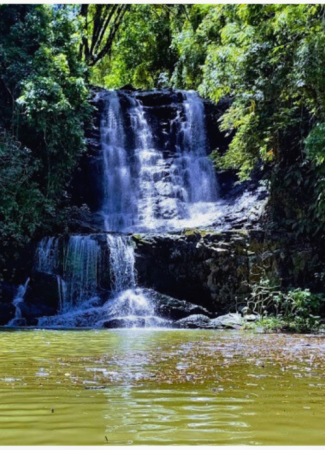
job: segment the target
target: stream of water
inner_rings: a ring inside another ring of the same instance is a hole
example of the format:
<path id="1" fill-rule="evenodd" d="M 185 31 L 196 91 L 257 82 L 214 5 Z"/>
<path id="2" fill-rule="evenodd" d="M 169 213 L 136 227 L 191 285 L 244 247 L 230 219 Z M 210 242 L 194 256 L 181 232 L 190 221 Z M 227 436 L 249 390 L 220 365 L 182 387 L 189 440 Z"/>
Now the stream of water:
<path id="1" fill-rule="evenodd" d="M 325 340 L 321 337 L 286 335 L 251 335 L 247 333 L 183 330 L 75 330 L 71 331 L 15 330 L 0 333 L 0 357 L 5 363 L 0 366 L 0 441 L 2 445 L 73 445 L 214 444 L 321 445 L 325 444 L 325 356 Z"/>

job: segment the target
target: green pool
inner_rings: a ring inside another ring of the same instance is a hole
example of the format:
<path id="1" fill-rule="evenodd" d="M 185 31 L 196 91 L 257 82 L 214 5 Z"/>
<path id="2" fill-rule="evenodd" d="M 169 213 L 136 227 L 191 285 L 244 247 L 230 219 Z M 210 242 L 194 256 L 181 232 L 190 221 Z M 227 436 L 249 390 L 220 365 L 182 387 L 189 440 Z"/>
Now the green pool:
<path id="1" fill-rule="evenodd" d="M 155 444 L 266 444 L 271 445 L 290 444 L 303 445 L 312 444 L 325 445 L 325 341 L 322 337 L 294 335 L 258 335 L 249 333 L 184 330 L 75 330 L 69 331 L 20 330 L 0 332 L 0 445 L 76 444 L 102 445 Z"/>

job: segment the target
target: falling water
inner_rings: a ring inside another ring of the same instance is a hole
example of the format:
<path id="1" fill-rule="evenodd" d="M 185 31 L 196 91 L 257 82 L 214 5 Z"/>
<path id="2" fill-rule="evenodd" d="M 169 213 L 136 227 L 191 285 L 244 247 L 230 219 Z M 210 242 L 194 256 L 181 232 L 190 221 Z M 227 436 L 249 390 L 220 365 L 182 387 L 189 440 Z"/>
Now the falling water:
<path id="1" fill-rule="evenodd" d="M 135 152 L 135 160 L 137 163 L 137 178 L 136 182 L 137 190 L 135 194 L 137 199 L 138 213 L 135 223 L 140 227 L 151 229 L 157 228 L 157 219 L 162 218 L 167 215 L 169 217 L 178 213 L 176 201 L 170 200 L 174 197 L 173 186 L 171 179 L 167 180 L 169 175 L 168 165 L 168 161 L 164 159 L 162 152 L 154 148 L 152 134 L 144 113 L 144 108 L 139 100 L 130 98 L 132 106 L 130 112 L 132 129 L 135 135 L 135 141 L 136 145 Z M 168 206 L 166 208 L 166 192 L 170 199 Z"/>
<path id="2" fill-rule="evenodd" d="M 181 122 L 180 130 L 177 136 L 177 156 L 175 163 L 179 170 L 180 175 L 186 194 L 186 199 L 188 203 L 209 202 L 213 202 L 217 201 L 218 186 L 212 162 L 207 157 L 207 138 L 206 134 L 203 102 L 199 97 L 196 92 L 192 91 L 187 92 L 183 91 L 185 120 Z"/>
<path id="3" fill-rule="evenodd" d="M 109 256 L 107 263 L 109 268 L 111 283 L 111 293 L 104 305 L 99 302 L 96 296 L 98 289 L 98 265 L 100 248 L 96 241 L 89 236 L 71 236 L 64 252 L 63 277 L 57 275 L 61 308 L 59 316 L 39 318 L 38 325 L 47 327 L 58 326 L 70 327 L 81 326 L 101 327 L 106 320 L 117 319 L 123 321 L 122 326 L 134 327 L 140 323 L 144 326 L 160 325 L 161 319 L 154 316 L 154 307 L 142 289 L 137 287 L 136 279 L 134 250 L 131 239 L 126 236 L 107 234 L 107 243 Z"/>
<path id="4" fill-rule="evenodd" d="M 114 91 L 110 91 L 107 95 L 105 104 L 106 104 L 101 123 L 101 142 L 103 151 L 104 167 L 104 178 L 103 189 L 104 197 L 103 210 L 105 229 L 115 231 L 127 228 L 134 224 L 134 219 L 136 215 L 136 204 L 133 195 L 130 156 L 125 147 L 126 138 L 124 128 L 124 123 L 122 111 L 118 94 Z"/>
<path id="5" fill-rule="evenodd" d="M 20 285 L 18 288 L 17 294 L 16 295 L 12 302 L 15 308 L 15 316 L 10 322 L 9 320 L 8 326 L 20 326 L 25 323 L 25 319 L 22 318 L 22 312 L 20 306 L 20 304 L 24 301 L 24 297 L 26 293 L 29 282 L 29 278 L 28 278 L 25 283 L 24 285 Z"/>
<path id="6" fill-rule="evenodd" d="M 59 262 L 59 252 L 58 245 L 59 241 L 58 238 L 52 237 L 44 237 L 40 242 L 36 251 L 35 259 L 36 261 L 36 271 L 51 274 L 55 273 L 58 268 Z"/>
<path id="7" fill-rule="evenodd" d="M 98 271 L 100 248 L 97 242 L 89 236 L 71 236 L 64 254 L 63 277 L 65 284 L 61 289 L 61 293 L 63 302 L 63 312 L 69 311 L 71 308 L 79 306 L 86 301 L 96 296 L 98 288 Z"/>
<path id="8" fill-rule="evenodd" d="M 207 219 L 205 214 L 216 211 L 215 205 L 217 198 L 217 181 L 212 162 L 207 157 L 208 148 L 205 127 L 204 104 L 195 92 L 182 92 L 183 102 L 180 106 L 174 127 L 177 134 L 176 152 L 165 155 L 155 147 L 155 143 L 142 103 L 135 95 L 110 91 L 104 98 L 106 106 L 101 124 L 101 138 L 104 161 L 104 199 L 102 211 L 106 231 L 167 230 L 193 225 L 199 226 L 201 218 L 197 213 L 198 209 L 203 215 L 203 222 Z M 128 105 L 126 114 L 129 118 L 134 143 L 133 147 L 127 144 L 125 124 L 121 102 L 122 97 Z"/>
<path id="9" fill-rule="evenodd" d="M 135 271 L 134 267 L 135 261 L 133 248 L 129 238 L 124 236 L 119 236 L 107 235 L 107 241 L 110 254 L 109 259 L 109 263 L 112 287 L 112 292 L 117 293 L 130 288 L 134 288 L 136 284 L 135 277 Z"/>
<path id="10" fill-rule="evenodd" d="M 136 283 L 134 250 L 130 238 L 124 236 L 108 235 L 107 240 L 110 253 L 109 261 L 111 278 L 113 286 L 113 290 L 114 299 L 113 303 L 109 305 L 108 312 L 109 316 L 114 317 L 122 318 L 127 325 L 132 325 L 136 318 L 142 317 L 144 325 L 150 325 L 152 317 L 154 316 L 154 308 L 150 301 L 140 288 L 136 288 Z"/>
<path id="11" fill-rule="evenodd" d="M 63 245 L 62 266 L 62 273 L 58 274 L 60 263 L 59 242 L 59 238 L 49 237 L 43 238 L 39 244 L 36 253 L 36 271 L 56 275 L 58 286 L 58 291 L 60 303 L 60 312 L 66 312 L 73 308 L 78 307 L 84 303 L 97 296 L 98 286 L 98 276 L 100 248 L 97 242 L 90 236 L 71 236 L 67 244 Z"/>

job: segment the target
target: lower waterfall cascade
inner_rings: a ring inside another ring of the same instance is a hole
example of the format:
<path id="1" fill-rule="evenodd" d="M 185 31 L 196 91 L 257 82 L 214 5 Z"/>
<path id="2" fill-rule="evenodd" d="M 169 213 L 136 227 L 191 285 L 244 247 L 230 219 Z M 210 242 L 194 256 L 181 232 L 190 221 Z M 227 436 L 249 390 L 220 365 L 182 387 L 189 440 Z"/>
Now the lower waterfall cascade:
<path id="1" fill-rule="evenodd" d="M 153 305 L 142 289 L 137 287 L 134 263 L 134 251 L 131 241 L 127 236 L 107 234 L 107 248 L 109 257 L 106 263 L 109 268 L 111 287 L 110 293 L 104 304 L 100 301 L 100 285 L 98 268 L 101 260 L 101 249 L 93 236 L 70 236 L 68 242 L 61 242 L 62 264 L 60 260 L 59 239 L 45 238 L 40 242 L 36 256 L 36 270 L 41 272 L 45 268 L 47 272 L 53 274 L 62 265 L 62 275 L 56 275 L 58 283 L 58 289 L 60 300 L 60 309 L 58 315 L 51 317 L 43 317 L 39 319 L 38 325 L 44 327 L 72 327 L 76 326 L 91 327 L 101 326 L 106 320 L 124 320 L 124 326 L 134 326 L 140 322 L 145 326 L 157 325 L 162 322 L 155 317 Z M 41 260 L 45 257 L 44 248 L 48 253 L 52 266 L 43 264 Z"/>

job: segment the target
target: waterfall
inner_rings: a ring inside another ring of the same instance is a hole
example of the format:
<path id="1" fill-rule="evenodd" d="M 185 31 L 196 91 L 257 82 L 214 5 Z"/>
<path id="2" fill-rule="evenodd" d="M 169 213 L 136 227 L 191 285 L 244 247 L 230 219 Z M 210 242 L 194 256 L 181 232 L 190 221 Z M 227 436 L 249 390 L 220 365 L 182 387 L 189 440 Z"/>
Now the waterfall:
<path id="1" fill-rule="evenodd" d="M 62 312 L 66 310 L 67 289 L 67 285 L 66 283 L 61 276 L 57 275 L 57 279 L 58 289 L 59 300 L 60 312 Z"/>
<path id="2" fill-rule="evenodd" d="M 152 319 L 159 320 L 154 315 L 154 306 L 143 290 L 137 286 L 134 251 L 131 239 L 125 235 L 114 234 L 110 232 L 164 231 L 212 224 L 217 209 L 218 189 L 216 177 L 212 162 L 207 155 L 209 151 L 206 133 L 204 105 L 202 100 L 195 92 L 177 91 L 172 94 L 169 117 L 164 126 L 164 133 L 170 135 L 163 146 L 159 145 L 160 119 L 153 119 L 153 111 L 146 104 L 142 93 L 125 91 L 106 91 L 102 96 L 103 106 L 100 127 L 100 136 L 102 156 L 102 206 L 100 211 L 107 236 L 107 247 L 108 259 L 105 263 L 100 245 L 94 236 L 72 236 L 67 240 L 53 237 L 43 238 L 38 247 L 36 257 L 36 270 L 52 275 L 57 278 L 60 307 L 59 323 L 90 325 L 103 324 L 105 320 L 118 319 L 132 326 L 139 317 L 144 325 L 153 324 Z M 99 298 L 99 273 L 101 264 L 106 264 L 110 289 L 107 293 L 106 305 L 100 304 L 104 291 Z M 39 324 L 54 323 L 56 319 L 43 318 Z"/>
<path id="3" fill-rule="evenodd" d="M 7 326 L 18 326 L 25 325 L 25 319 L 22 318 L 22 313 L 20 307 L 20 303 L 24 302 L 24 297 L 26 293 L 29 282 L 30 279 L 28 278 L 25 283 L 24 285 L 20 285 L 18 288 L 17 294 L 16 295 L 12 302 L 15 308 L 15 317 L 10 321 L 9 322 Z"/>
<path id="4" fill-rule="evenodd" d="M 112 288 L 112 292 L 117 293 L 130 288 L 134 288 L 136 284 L 135 277 L 135 271 L 134 267 L 135 261 L 133 248 L 128 237 L 120 236 L 107 235 L 107 241 L 110 253 L 109 258 L 109 262 Z"/>
<path id="5" fill-rule="evenodd" d="M 69 311 L 71 308 L 79 306 L 86 301 L 97 295 L 98 285 L 98 271 L 100 248 L 97 242 L 89 236 L 71 236 L 64 253 L 63 276 L 65 283 L 60 290 L 62 296 L 63 312 Z"/>
<path id="6" fill-rule="evenodd" d="M 106 107 L 104 111 L 101 123 L 101 143 L 103 152 L 104 168 L 103 193 L 104 200 L 103 205 L 104 224 L 106 230 L 115 231 L 127 228 L 134 224 L 136 213 L 136 205 L 134 197 L 134 192 L 132 184 L 130 156 L 125 147 L 126 138 L 124 128 L 124 123 L 120 101 L 118 94 L 114 91 L 110 91 L 105 98 L 105 103 Z"/>
<path id="7" fill-rule="evenodd" d="M 186 192 L 187 202 L 191 203 L 206 202 L 213 202 L 217 201 L 217 193 L 218 189 L 217 182 L 212 162 L 207 157 L 207 140 L 204 115 L 204 106 L 202 101 L 196 92 L 188 92 L 182 91 L 184 102 L 185 121 L 181 122 L 180 130 L 177 136 L 177 157 L 174 164 L 178 167 L 183 186 Z"/>
<path id="8" fill-rule="evenodd" d="M 114 300 L 108 309 L 109 316 L 116 317 L 124 320 L 126 324 L 131 325 L 134 320 L 139 317 L 145 319 L 144 324 L 149 324 L 151 319 L 154 315 L 154 309 L 150 301 L 140 288 L 136 288 L 137 285 L 134 265 L 135 261 L 134 254 L 134 250 L 130 238 L 123 236 L 118 236 L 108 235 L 107 240 L 110 253 L 109 259 L 111 279 L 112 280 Z"/>
<path id="9" fill-rule="evenodd" d="M 39 319 L 38 325 L 47 327 L 60 326 L 69 327 L 82 326 L 101 327 L 108 320 L 118 320 L 120 325 L 125 327 L 161 325 L 162 321 L 154 315 L 154 307 L 151 301 L 141 288 L 137 287 L 134 250 L 131 239 L 126 236 L 107 234 L 108 257 L 107 264 L 109 269 L 111 284 L 111 292 L 107 294 L 107 302 L 103 305 L 98 301 L 98 265 L 100 253 L 100 248 L 96 241 L 89 236 L 71 236 L 64 250 L 63 276 L 57 275 L 60 301 L 60 314 L 53 317 L 43 317 Z"/>
<path id="10" fill-rule="evenodd" d="M 73 308 L 81 306 L 84 303 L 97 296 L 98 286 L 100 247 L 96 241 L 90 236 L 70 236 L 67 244 L 63 245 L 62 266 L 62 273 L 59 274 L 60 259 L 59 246 L 59 238 L 47 237 L 42 239 L 37 248 L 35 258 L 35 263 L 36 271 L 56 275 L 58 286 L 58 291 L 60 303 L 60 312 L 66 312 Z"/>
<path id="11" fill-rule="evenodd" d="M 36 271 L 51 274 L 55 273 L 58 270 L 59 258 L 58 242 L 59 242 L 58 238 L 52 237 L 44 237 L 40 242 L 36 251 L 35 259 L 36 261 Z"/>
<path id="12" fill-rule="evenodd" d="M 172 127 L 176 135 L 176 150 L 165 153 L 155 147 L 155 139 L 144 108 L 140 99 L 133 93 L 111 91 L 103 97 L 105 106 L 101 123 L 101 141 L 104 161 L 103 198 L 102 212 L 106 231 L 162 230 L 166 231 L 192 225 L 199 227 L 201 218 L 197 213 L 199 207 L 205 223 L 207 212 L 211 223 L 211 208 L 215 214 L 215 203 L 217 199 L 217 181 L 212 161 L 207 157 L 208 149 L 205 126 L 204 104 L 195 92 L 181 92 L 183 102 L 176 107 L 180 109 Z M 133 134 L 132 145 L 126 137 L 127 132 Z M 128 116 L 130 122 L 128 128 L 125 123 Z M 120 106 L 123 98 L 124 107 Z"/>
<path id="13" fill-rule="evenodd" d="M 138 99 L 131 99 L 132 107 L 130 111 L 132 129 L 135 135 L 136 148 L 135 149 L 135 160 L 137 163 L 137 190 L 136 194 L 138 209 L 138 216 L 135 223 L 141 228 L 154 229 L 158 227 L 159 219 L 168 219 L 180 215 L 179 204 L 177 197 L 177 187 L 170 171 L 170 161 L 164 158 L 163 153 L 154 147 L 152 132 L 147 122 L 143 107 L 141 103 Z"/>

